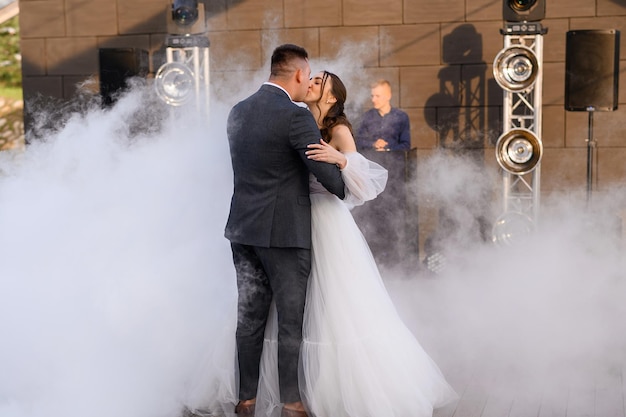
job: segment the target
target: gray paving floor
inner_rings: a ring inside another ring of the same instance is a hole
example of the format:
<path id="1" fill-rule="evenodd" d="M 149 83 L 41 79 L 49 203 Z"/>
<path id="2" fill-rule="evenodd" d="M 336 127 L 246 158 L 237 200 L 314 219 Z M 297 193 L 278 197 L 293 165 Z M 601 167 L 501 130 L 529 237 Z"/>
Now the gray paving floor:
<path id="1" fill-rule="evenodd" d="M 458 401 L 435 411 L 434 417 L 625 417 L 626 384 L 624 380 L 626 369 L 625 365 L 615 365 L 604 369 L 598 369 L 594 374 L 578 375 L 555 382 L 547 383 L 543 387 L 535 381 L 531 386 L 508 384 L 506 373 L 502 372 L 497 375 L 478 372 L 472 375 L 451 378 L 460 397 Z"/>

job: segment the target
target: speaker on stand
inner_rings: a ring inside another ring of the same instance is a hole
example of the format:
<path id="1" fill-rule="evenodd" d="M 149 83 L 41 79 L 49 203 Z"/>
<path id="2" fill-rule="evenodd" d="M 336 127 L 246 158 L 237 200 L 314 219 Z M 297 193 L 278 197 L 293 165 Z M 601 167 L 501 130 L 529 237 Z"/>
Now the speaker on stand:
<path id="1" fill-rule="evenodd" d="M 110 106 L 115 102 L 117 94 L 128 87 L 127 80 L 133 77 L 146 77 L 149 72 L 149 53 L 145 50 L 134 48 L 101 48 L 99 51 L 99 65 L 100 93 L 102 97 L 102 102 L 104 106 Z"/>
<path id="2" fill-rule="evenodd" d="M 566 35 L 565 105 L 566 111 L 588 111 L 587 168 L 587 204 L 591 201 L 593 178 L 593 168 L 594 150 L 596 143 L 593 137 L 593 113 L 597 111 L 615 111 L 618 105 L 619 55 L 620 31 L 613 29 L 606 30 L 576 30 L 568 31 Z"/>

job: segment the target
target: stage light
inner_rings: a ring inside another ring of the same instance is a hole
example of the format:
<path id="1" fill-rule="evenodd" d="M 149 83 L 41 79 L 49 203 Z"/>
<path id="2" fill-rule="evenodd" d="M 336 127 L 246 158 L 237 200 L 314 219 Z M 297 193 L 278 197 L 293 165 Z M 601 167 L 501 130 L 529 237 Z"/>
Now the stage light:
<path id="1" fill-rule="evenodd" d="M 496 82 L 504 89 L 511 92 L 518 92 L 526 90 L 532 87 L 536 80 L 539 70 L 539 65 L 535 53 L 529 48 L 521 45 L 511 46 L 500 51 L 494 60 L 493 67 L 493 72 Z"/>
<path id="2" fill-rule="evenodd" d="M 160 99 L 172 106 L 181 106 L 189 102 L 193 98 L 197 106 L 208 110 L 209 64 L 209 48 L 210 44 L 207 34 L 207 26 L 205 16 L 205 5 L 197 0 L 167 0 L 167 7 L 166 12 L 168 35 L 165 40 L 165 55 L 167 63 L 161 65 L 155 75 L 155 90 Z"/>
<path id="3" fill-rule="evenodd" d="M 155 89 L 158 96 L 166 103 L 173 106 L 180 106 L 186 103 L 194 94 L 195 82 L 195 78 L 193 72 L 185 64 L 174 62 L 164 64 L 160 67 L 155 76 Z"/>
<path id="4" fill-rule="evenodd" d="M 537 21 L 542 20 L 545 16 L 545 12 L 546 0 L 503 0 L 503 19 L 507 21 L 520 22 L 524 21 L 525 22 Z"/>
<path id="5" fill-rule="evenodd" d="M 176 35 L 187 35 L 202 34 L 207 31 L 205 19 L 204 4 L 198 2 L 198 0 L 168 0 L 167 19 L 167 27 L 168 33 Z"/>
<path id="6" fill-rule="evenodd" d="M 543 147 L 541 142 L 534 133 L 527 129 L 513 129 L 501 135 L 496 144 L 496 158 L 500 166 L 506 171 L 515 175 L 523 175 L 530 172 L 535 169 L 541 159 Z"/>
<path id="7" fill-rule="evenodd" d="M 199 15 L 198 6 L 198 0 L 174 0 L 172 4 L 172 20 L 180 26 L 185 27 L 189 27 L 193 25 L 198 19 Z"/>
<path id="8" fill-rule="evenodd" d="M 493 227 L 492 232 L 492 241 L 497 244 L 505 245 L 509 245 L 513 243 L 518 242 L 524 237 L 529 235 L 534 230 L 534 224 L 532 219 L 524 213 L 512 211 L 505 213 L 498 218 Z"/>

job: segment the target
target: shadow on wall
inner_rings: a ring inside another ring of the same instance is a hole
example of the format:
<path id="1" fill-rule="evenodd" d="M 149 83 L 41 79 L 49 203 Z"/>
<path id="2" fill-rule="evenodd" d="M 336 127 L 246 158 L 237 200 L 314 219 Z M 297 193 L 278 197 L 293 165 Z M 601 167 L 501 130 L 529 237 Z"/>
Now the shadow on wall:
<path id="1" fill-rule="evenodd" d="M 491 72 L 492 66 L 484 61 L 482 54 L 482 36 L 471 23 L 459 26 L 443 38 L 443 59 L 446 66 L 439 71 L 439 92 L 428 98 L 425 108 L 435 109 L 435 112 L 425 112 L 425 118 L 430 128 L 437 132 L 438 146 L 443 149 L 451 150 L 459 154 L 464 154 L 473 149 L 481 149 L 489 144 L 493 145 L 498 140 L 497 132 L 501 129 L 500 120 L 502 101 L 502 91 L 491 77 L 487 83 L 487 73 Z"/>
<path id="2" fill-rule="evenodd" d="M 425 119 L 430 128 L 436 132 L 438 141 L 438 150 L 476 166 L 478 172 L 485 168 L 485 149 L 494 145 L 501 130 L 502 91 L 493 78 L 487 76 L 492 70 L 492 65 L 484 62 L 482 35 L 470 24 L 464 24 L 457 27 L 443 38 L 443 59 L 446 65 L 438 72 L 439 91 L 427 99 L 425 106 Z M 443 247 L 451 247 L 449 240 L 485 242 L 490 238 L 491 221 L 488 219 L 490 195 L 490 190 L 483 189 L 485 204 L 470 208 L 474 224 L 461 226 L 458 217 L 455 213 L 454 202 L 434 202 L 435 207 L 430 207 L 438 214 L 435 231 L 424 241 L 424 263 L 429 270 L 436 270 L 438 266 L 430 264 L 446 257 L 441 253 Z M 466 235 L 459 239 L 459 232 Z"/>

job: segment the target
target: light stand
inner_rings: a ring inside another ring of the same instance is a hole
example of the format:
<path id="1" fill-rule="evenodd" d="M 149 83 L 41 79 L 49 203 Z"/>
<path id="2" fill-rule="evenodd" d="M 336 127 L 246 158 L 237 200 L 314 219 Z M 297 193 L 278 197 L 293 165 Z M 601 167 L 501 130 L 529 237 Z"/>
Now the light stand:
<path id="1" fill-rule="evenodd" d="M 209 90 L 210 80 L 209 53 L 210 43 L 206 33 L 206 24 L 204 16 L 204 5 L 193 0 L 174 0 L 167 12 L 169 34 L 166 39 L 166 63 L 159 68 L 155 76 L 155 88 L 158 96 L 168 105 L 176 107 L 186 105 L 194 101 L 197 111 L 209 113 Z"/>
<path id="2" fill-rule="evenodd" d="M 589 207 L 591 200 L 592 195 L 593 173 L 593 167 L 594 151 L 596 146 L 596 142 L 593 138 L 593 110 L 588 110 L 588 128 L 587 151 L 587 192 L 586 196 L 587 200 L 587 207 Z"/>
<path id="3" fill-rule="evenodd" d="M 504 37 L 504 48 L 496 57 L 493 64 L 494 78 L 503 90 L 503 132 L 496 144 L 496 158 L 502 169 L 503 197 L 503 212 L 494 225 L 493 240 L 497 243 L 507 243 L 513 241 L 513 235 L 526 230 L 531 230 L 538 221 L 539 213 L 541 159 L 543 151 L 541 136 L 542 118 L 542 75 L 543 35 L 548 31 L 538 22 L 527 22 L 508 22 L 501 32 Z"/>
<path id="4" fill-rule="evenodd" d="M 207 37 L 202 35 L 169 35 L 166 41 L 166 63 L 156 73 L 157 93 L 167 103 L 173 106 L 180 106 L 195 100 L 196 109 L 209 113 L 209 88 L 210 82 L 209 51 L 210 43 Z"/>

